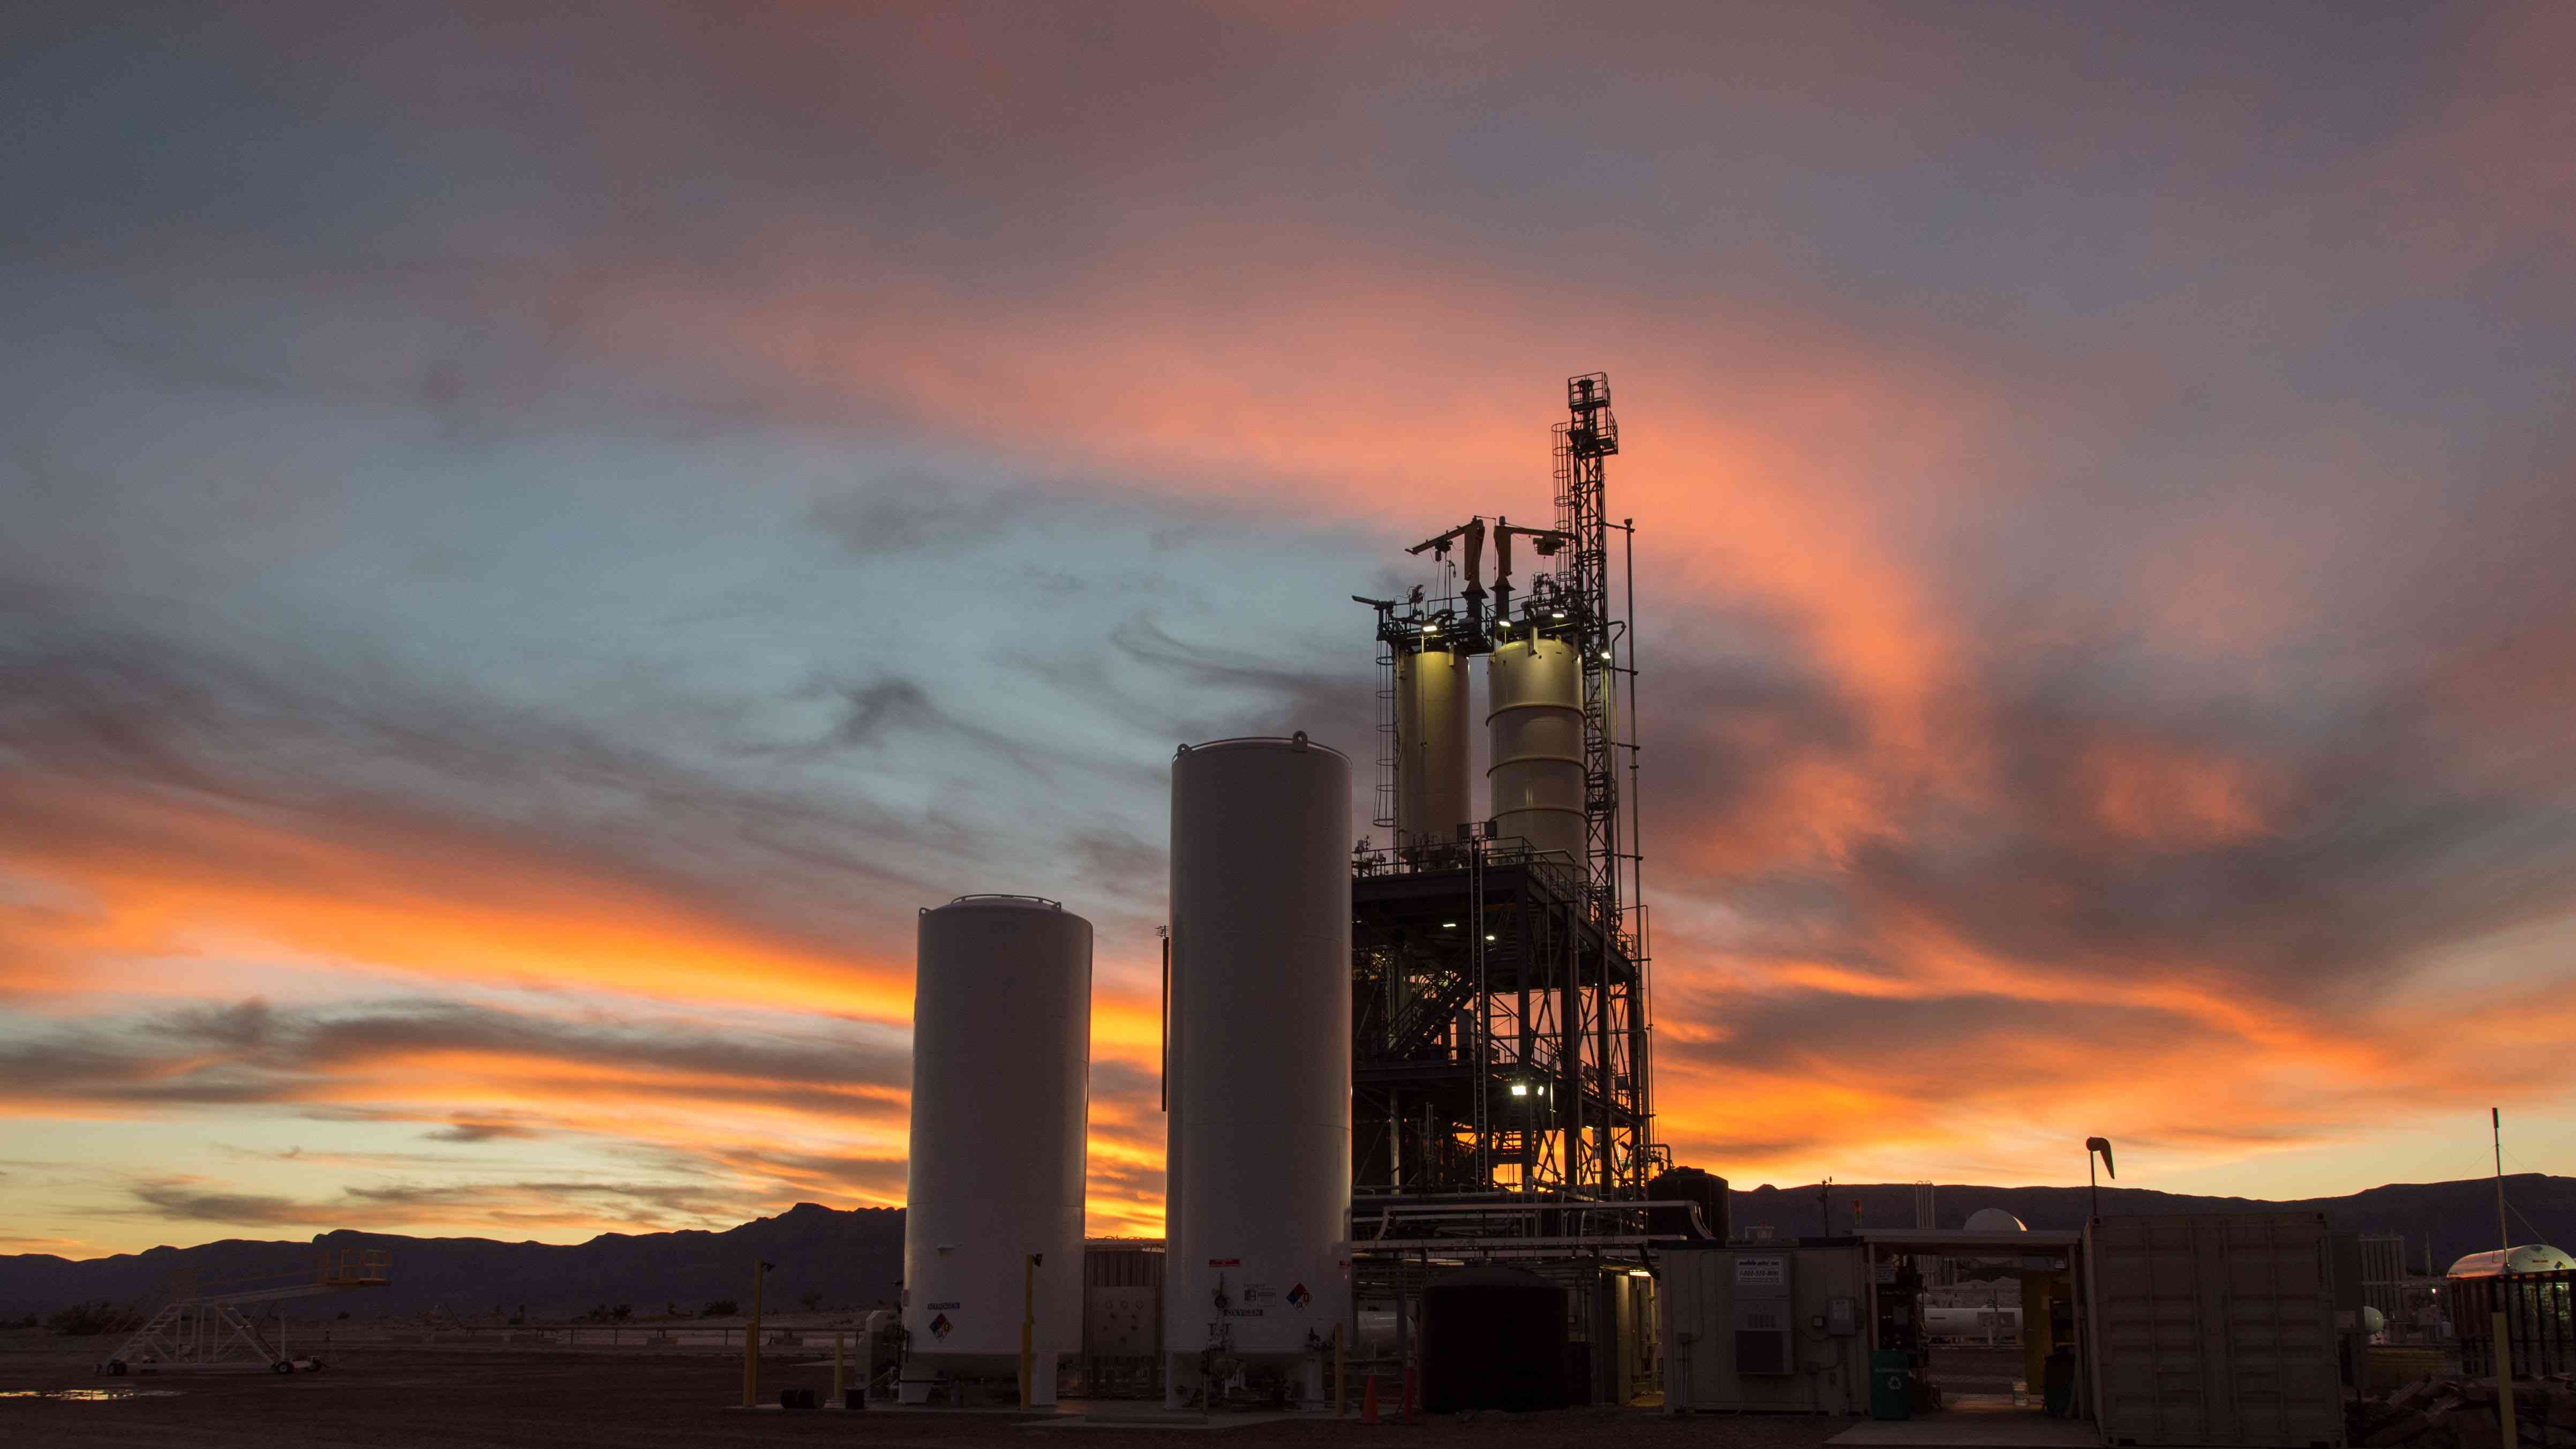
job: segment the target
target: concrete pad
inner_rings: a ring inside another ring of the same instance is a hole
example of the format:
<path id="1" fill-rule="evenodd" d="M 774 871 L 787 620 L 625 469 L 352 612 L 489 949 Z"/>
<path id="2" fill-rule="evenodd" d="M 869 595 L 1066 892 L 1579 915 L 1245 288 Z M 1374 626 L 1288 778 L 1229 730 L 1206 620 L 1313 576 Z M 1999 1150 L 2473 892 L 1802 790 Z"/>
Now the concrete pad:
<path id="1" fill-rule="evenodd" d="M 1959 1396 L 1944 1410 L 1902 1421 L 1864 1421 L 1827 1441 L 1830 1446 L 1853 1446 L 1857 1449 L 2097 1449 L 2101 1442 L 2097 1428 L 2087 1421 L 2051 1418 L 2035 1407 L 2014 1407 L 2009 1396 Z"/>
<path id="2" fill-rule="evenodd" d="M 1321 1412 L 1271 1411 L 1232 1412 L 1213 1415 L 1195 1411 L 1161 1411 L 1146 1413 L 1104 1412 L 1096 1411 L 1067 1415 L 1054 1420 L 1028 1423 L 1019 1427 L 1071 1430 L 1087 1429 L 1212 1431 L 1283 1422 L 1332 1422 L 1335 1416 Z"/>
<path id="3" fill-rule="evenodd" d="M 863 1410 L 849 1410 L 839 1403 L 818 1403 L 814 1409 L 787 1410 L 773 1400 L 746 1408 L 737 1402 L 721 1406 L 725 1412 L 763 1414 L 860 1413 L 888 1416 L 912 1416 L 924 1418 L 967 1418 L 1014 1419 L 1032 1422 L 1046 1422 L 1060 1416 L 1071 1417 L 1058 1409 L 1044 1406 L 1026 1409 L 1010 1406 L 951 1407 L 873 1403 Z"/>

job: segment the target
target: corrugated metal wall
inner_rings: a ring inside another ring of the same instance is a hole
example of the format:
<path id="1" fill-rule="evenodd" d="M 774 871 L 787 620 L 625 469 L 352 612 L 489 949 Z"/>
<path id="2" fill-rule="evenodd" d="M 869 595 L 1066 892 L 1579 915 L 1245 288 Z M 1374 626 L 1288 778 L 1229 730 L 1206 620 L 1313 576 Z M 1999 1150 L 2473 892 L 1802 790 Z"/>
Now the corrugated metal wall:
<path id="1" fill-rule="evenodd" d="M 2106 1443 L 2116 1446 L 2243 1446 L 2247 1449 L 2339 1449 L 2345 1442 L 2332 1289 L 2323 1216 L 2312 1212 L 2100 1218 L 2086 1230 L 2087 1304 L 2096 1406 Z"/>

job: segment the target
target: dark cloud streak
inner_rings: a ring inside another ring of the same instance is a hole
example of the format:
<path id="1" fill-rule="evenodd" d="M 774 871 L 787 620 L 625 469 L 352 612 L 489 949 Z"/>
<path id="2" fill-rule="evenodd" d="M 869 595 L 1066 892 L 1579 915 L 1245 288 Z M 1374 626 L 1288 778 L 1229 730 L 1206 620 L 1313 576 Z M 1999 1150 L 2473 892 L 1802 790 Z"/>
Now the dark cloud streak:
<path id="1" fill-rule="evenodd" d="M 536 1072 L 603 1069 L 637 1078 L 623 1090 L 859 1112 L 871 1095 L 881 1103 L 909 1088 L 910 1055 L 902 1043 L 867 1034 L 786 1036 L 711 1032 L 669 1021 L 547 1018 L 435 998 L 282 1011 L 256 999 L 226 1007 L 181 1009 L 119 1025 L 89 1021 L 0 1042 L 0 1092 L 126 1106 L 302 1102 L 340 1077 L 389 1058 L 426 1053 L 469 1053 L 518 1058 Z M 485 1116 L 453 1123 L 429 1136 L 458 1143 L 530 1134 L 534 1123 Z"/>

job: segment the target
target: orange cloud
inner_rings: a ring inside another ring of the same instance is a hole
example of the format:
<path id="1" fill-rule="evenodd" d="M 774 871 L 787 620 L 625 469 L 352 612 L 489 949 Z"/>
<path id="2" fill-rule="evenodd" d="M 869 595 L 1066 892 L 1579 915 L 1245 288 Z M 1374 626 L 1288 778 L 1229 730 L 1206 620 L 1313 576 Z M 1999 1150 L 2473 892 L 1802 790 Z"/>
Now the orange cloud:
<path id="1" fill-rule="evenodd" d="M 77 909 L 15 909 L 5 918 L 18 948 L 0 968 L 0 988 L 22 992 L 109 988 L 194 995 L 182 975 L 132 975 L 121 963 L 162 955 L 290 953 L 368 970 L 517 987 L 602 989 L 665 1000 L 800 1008 L 873 1021 L 909 1022 L 912 967 L 908 953 L 825 948 L 696 904 L 679 888 L 653 889 L 537 853 L 496 833 L 472 832 L 428 821 L 306 816 L 291 824 L 215 804 L 108 784 L 21 777 L 12 783 L 13 812 L 0 823 L 0 867 L 74 890 L 87 904 Z"/>
<path id="2" fill-rule="evenodd" d="M 2267 785 L 2242 761 L 2190 752 L 2148 737 L 2102 738 L 2092 745 L 2084 763 L 2093 793 L 2092 812 L 2099 825 L 2118 837 L 2157 849 L 2200 848 L 2239 840 L 2264 832 L 2271 809 Z"/>

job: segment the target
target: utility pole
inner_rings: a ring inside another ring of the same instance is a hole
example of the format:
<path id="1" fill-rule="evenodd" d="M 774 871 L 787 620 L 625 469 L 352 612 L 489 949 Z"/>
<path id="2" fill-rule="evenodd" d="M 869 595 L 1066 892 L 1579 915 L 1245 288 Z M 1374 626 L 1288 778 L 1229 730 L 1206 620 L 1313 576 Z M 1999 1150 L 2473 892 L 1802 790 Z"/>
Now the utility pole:
<path id="1" fill-rule="evenodd" d="M 2511 1271 L 2511 1247 L 2501 1168 L 2500 1108 L 2490 1107 L 2501 1259 L 2495 1284 L 2490 1331 L 2495 1366 L 2498 1406 L 2502 1443 L 2509 1449 L 2518 1444 L 2512 1373 L 2512 1347 L 2507 1302 L 2512 1286 L 2503 1275 Z"/>

